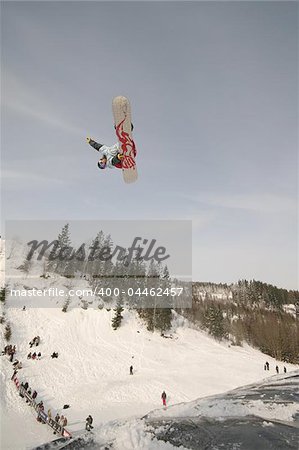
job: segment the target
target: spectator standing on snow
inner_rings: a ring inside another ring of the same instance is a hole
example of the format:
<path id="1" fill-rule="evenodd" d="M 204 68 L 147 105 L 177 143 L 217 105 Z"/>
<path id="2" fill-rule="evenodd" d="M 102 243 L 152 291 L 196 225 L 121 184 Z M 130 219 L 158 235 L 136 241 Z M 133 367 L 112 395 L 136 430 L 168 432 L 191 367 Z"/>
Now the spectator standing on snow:
<path id="1" fill-rule="evenodd" d="M 87 431 L 91 431 L 89 430 L 93 429 L 92 422 L 93 424 L 93 419 L 91 415 L 89 415 L 86 419 L 86 427 L 85 427 Z"/>
<path id="2" fill-rule="evenodd" d="M 166 399 L 167 397 L 165 391 L 163 391 L 161 396 L 163 404 L 163 406 L 167 407 L 166 406 Z"/>
<path id="3" fill-rule="evenodd" d="M 15 346 L 14 348 L 10 350 L 9 354 L 10 358 L 9 357 L 10 362 L 13 362 L 13 358 L 15 353 Z"/>
<path id="4" fill-rule="evenodd" d="M 18 370 L 22 369 L 22 362 L 21 362 L 17 360 L 13 363 L 14 368 Z"/>
<path id="5" fill-rule="evenodd" d="M 60 417 L 58 413 L 57 413 L 54 420 L 55 420 L 55 429 L 58 430 L 60 429 L 60 423 L 59 425 Z"/>
<path id="6" fill-rule="evenodd" d="M 277 375 L 279 372 L 279 368 L 280 367 L 276 366 L 276 371 Z"/>
<path id="7" fill-rule="evenodd" d="M 287 373 L 287 370 L 285 366 L 284 367 L 284 373 Z"/>
<path id="8" fill-rule="evenodd" d="M 133 367 L 131 364 L 130 369 L 130 375 L 133 375 Z"/>
<path id="9" fill-rule="evenodd" d="M 42 400 L 41 403 L 40 401 L 38 405 L 37 405 L 40 410 L 44 411 L 44 405 Z"/>
<path id="10" fill-rule="evenodd" d="M 30 388 L 29 387 L 27 392 L 30 398 L 30 400 L 27 396 L 26 399 L 26 403 L 30 403 L 29 404 L 31 403 L 31 398 L 32 392 Z"/>

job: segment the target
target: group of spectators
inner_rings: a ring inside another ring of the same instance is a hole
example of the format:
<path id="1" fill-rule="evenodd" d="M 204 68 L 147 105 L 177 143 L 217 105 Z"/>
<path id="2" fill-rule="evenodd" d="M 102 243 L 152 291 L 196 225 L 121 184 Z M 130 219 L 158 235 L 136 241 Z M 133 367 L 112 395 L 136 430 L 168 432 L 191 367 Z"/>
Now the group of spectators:
<path id="1" fill-rule="evenodd" d="M 3 352 L 2 350 L 2 355 L 8 355 L 9 357 L 10 362 L 13 362 L 13 359 L 16 352 L 16 346 L 14 345 L 15 346 L 10 345 L 6 345 L 4 348 Z"/>
<path id="2" fill-rule="evenodd" d="M 41 358 L 41 352 L 37 353 L 36 352 L 32 353 L 31 352 L 27 355 L 27 359 L 29 359 L 36 360 L 34 359 L 40 360 Z"/>
<path id="3" fill-rule="evenodd" d="M 29 343 L 31 349 L 34 345 L 37 346 L 38 346 L 40 342 L 40 338 L 41 337 L 38 336 L 34 337 Z"/>
<path id="4" fill-rule="evenodd" d="M 270 366 L 268 361 L 266 361 L 264 365 L 264 369 L 265 371 L 269 371 L 270 370 Z M 279 367 L 277 364 L 275 368 L 277 375 L 279 372 Z M 285 366 L 283 366 L 283 372 L 286 373 L 287 373 L 287 370 Z"/>
<path id="5" fill-rule="evenodd" d="M 34 407 L 38 414 L 37 420 L 42 423 L 47 423 L 54 429 L 54 433 L 62 433 L 64 428 L 67 426 L 68 422 L 67 417 L 58 413 L 53 417 L 50 407 L 46 414 L 45 408 L 42 400 L 37 403 L 37 398 L 38 394 L 36 390 L 32 389 L 27 381 L 20 383 L 19 392 L 20 397 L 25 398 L 27 404 Z M 11 379 L 15 381 L 18 379 L 16 377 L 18 370 L 22 368 L 22 362 L 16 359 L 13 363 L 14 356 L 16 352 L 16 345 L 6 345 L 1 355 L 8 355 L 11 363 L 12 361 L 14 370 Z M 29 352 L 26 359 L 41 359 L 41 352 Z M 85 430 L 91 431 L 92 427 L 93 419 L 91 415 L 89 415 L 86 420 Z M 41 340 L 39 336 L 35 336 L 29 343 L 30 348 L 39 345 Z M 53 352 L 50 358 L 58 358 L 58 352 Z M 130 373 L 133 374 L 133 367 L 130 367 Z M 70 405 L 64 405 L 64 408 L 68 408 Z"/>
<path id="6" fill-rule="evenodd" d="M 56 430 L 60 432 L 62 431 L 62 429 L 66 427 L 68 423 L 66 416 L 62 415 L 60 416 L 58 412 L 54 418 L 53 420 L 52 418 L 52 414 L 51 409 L 48 409 L 48 414 L 47 412 L 48 420 L 49 424 Z"/>
<path id="7" fill-rule="evenodd" d="M 20 384 L 19 394 L 22 398 L 26 397 L 26 403 L 30 405 L 30 406 L 34 406 L 38 413 L 37 420 L 42 423 L 48 423 L 53 428 L 55 433 L 60 432 L 61 433 L 63 428 L 67 426 L 68 422 L 66 416 L 61 415 L 61 416 L 57 413 L 55 417 L 56 418 L 52 418 L 52 414 L 51 409 L 48 409 L 46 416 L 45 409 L 42 399 L 38 404 L 36 399 L 38 394 L 37 391 L 30 388 L 27 381 Z M 41 414 L 42 411 L 45 414 Z"/>
<path id="8" fill-rule="evenodd" d="M 20 389 L 19 391 L 19 394 L 23 399 L 26 395 L 26 403 L 28 403 L 30 404 L 34 402 L 32 401 L 36 402 L 37 392 L 36 390 L 32 390 L 29 386 L 28 382 L 26 381 L 27 382 L 22 382 L 20 386 L 24 389 Z M 37 405 L 39 406 L 43 406 L 43 402 L 41 402 Z"/>
<path id="9" fill-rule="evenodd" d="M 66 428 L 68 422 L 66 416 L 57 414 L 53 419 L 52 416 L 51 409 L 48 409 L 47 415 L 45 412 L 45 408 L 42 399 L 38 404 L 37 401 L 38 392 L 30 387 L 28 381 L 20 383 L 19 390 L 19 395 L 23 398 L 25 398 L 27 404 L 34 407 L 38 413 L 37 420 L 42 423 L 48 423 L 54 429 L 54 433 L 59 432 L 60 434 L 65 426 Z M 16 352 L 16 346 L 6 345 L 2 353 L 4 355 L 8 355 L 10 360 L 13 364 L 14 371 L 11 379 L 14 380 L 18 372 L 18 370 L 22 368 L 22 363 L 17 360 L 13 362 L 13 359 Z M 37 360 L 41 359 L 41 352 L 28 352 L 27 359 Z M 30 349 L 34 346 L 38 346 L 41 341 L 40 336 L 35 336 L 29 343 Z M 52 358 L 58 358 L 58 353 L 53 351 Z M 66 408 L 70 405 L 65 405 Z"/>

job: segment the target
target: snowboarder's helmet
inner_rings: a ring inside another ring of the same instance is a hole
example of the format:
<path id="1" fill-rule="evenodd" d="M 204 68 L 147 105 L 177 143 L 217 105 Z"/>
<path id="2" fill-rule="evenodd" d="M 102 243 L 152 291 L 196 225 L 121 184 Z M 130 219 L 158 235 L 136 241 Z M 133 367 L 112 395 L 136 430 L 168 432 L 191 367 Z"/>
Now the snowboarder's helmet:
<path id="1" fill-rule="evenodd" d="M 98 161 L 98 167 L 101 169 L 105 169 L 106 167 L 106 161 L 102 160 Z"/>

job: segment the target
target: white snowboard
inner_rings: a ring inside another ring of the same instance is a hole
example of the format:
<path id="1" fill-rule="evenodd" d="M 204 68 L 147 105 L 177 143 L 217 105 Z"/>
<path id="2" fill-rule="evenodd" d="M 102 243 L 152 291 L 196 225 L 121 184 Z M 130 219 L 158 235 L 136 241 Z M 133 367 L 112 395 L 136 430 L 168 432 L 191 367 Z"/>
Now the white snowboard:
<path id="1" fill-rule="evenodd" d="M 138 177 L 136 163 L 135 159 L 136 155 L 136 150 L 134 141 L 132 136 L 131 123 L 132 125 L 131 116 L 131 108 L 129 100 L 123 96 L 118 96 L 113 99 L 112 106 L 116 132 L 119 144 L 120 151 L 124 156 L 122 163 L 122 170 L 124 181 L 127 183 L 131 183 L 136 181 Z"/>

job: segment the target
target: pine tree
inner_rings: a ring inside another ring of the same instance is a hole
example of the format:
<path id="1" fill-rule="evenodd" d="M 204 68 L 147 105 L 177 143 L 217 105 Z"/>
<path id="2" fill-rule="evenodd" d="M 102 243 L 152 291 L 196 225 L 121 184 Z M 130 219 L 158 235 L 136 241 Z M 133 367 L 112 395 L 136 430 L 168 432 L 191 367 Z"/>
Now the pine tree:
<path id="1" fill-rule="evenodd" d="M 6 297 L 6 288 L 4 287 L 0 289 L 0 302 L 5 303 Z"/>
<path id="2" fill-rule="evenodd" d="M 117 302 L 116 308 L 114 309 L 115 313 L 115 314 L 112 320 L 112 327 L 115 331 L 116 330 L 120 327 L 122 319 L 123 318 L 122 313 L 124 310 L 122 306 L 122 300 L 120 296 Z"/>
<path id="3" fill-rule="evenodd" d="M 221 340 L 225 335 L 224 320 L 222 312 L 220 308 L 221 307 L 213 306 L 215 305 L 210 305 L 206 313 L 205 318 L 205 322 L 208 329 L 209 333 L 210 334 L 217 339 Z"/>
<path id="4" fill-rule="evenodd" d="M 113 242 L 110 235 L 107 235 L 104 240 L 103 243 L 103 248 L 105 248 L 105 254 L 104 261 L 102 261 L 102 271 L 100 274 L 100 283 L 101 287 L 105 290 L 111 288 L 111 277 L 113 274 L 114 269 L 114 265 L 111 259 L 112 250 L 113 244 Z M 111 298 L 106 295 L 106 299 L 107 301 L 111 300 Z"/>
<path id="5" fill-rule="evenodd" d="M 62 309 L 62 312 L 67 312 L 70 302 L 70 298 L 68 297 L 65 302 Z"/>
<path id="6" fill-rule="evenodd" d="M 89 249 L 90 251 L 88 256 L 88 260 L 85 266 L 85 273 L 87 273 L 92 276 L 93 280 L 94 279 L 102 274 L 103 270 L 103 261 L 100 260 L 100 252 L 103 247 L 105 237 L 103 231 L 99 231 L 96 236 L 92 241 Z"/>
<path id="7" fill-rule="evenodd" d="M 25 259 L 23 263 L 24 264 L 20 264 L 22 265 L 17 268 L 20 270 L 21 270 L 27 274 L 29 273 L 31 268 L 32 268 L 32 260 Z"/>
<path id="8" fill-rule="evenodd" d="M 152 331 L 159 330 L 161 333 L 167 330 L 171 327 L 172 315 L 171 308 L 168 307 L 170 297 L 166 295 L 161 297 L 151 296 L 144 297 L 144 307 L 139 309 L 138 308 L 138 313 L 142 319 L 144 319 L 147 325 L 147 330 Z M 152 287 L 156 291 L 161 287 L 163 291 L 171 287 L 169 272 L 167 267 L 163 267 L 153 260 L 151 260 L 147 272 L 147 279 L 146 277 L 148 293 Z"/>
<path id="9" fill-rule="evenodd" d="M 10 341 L 11 339 L 11 337 L 12 333 L 10 324 L 7 324 L 5 327 L 4 337 L 6 341 Z"/>
<path id="10" fill-rule="evenodd" d="M 69 225 L 67 222 L 63 227 L 56 240 L 56 243 L 52 249 L 49 256 L 49 260 L 48 269 L 56 272 L 62 274 L 66 273 L 69 262 L 70 254 L 72 252 L 71 241 L 70 236 Z"/>
<path id="11" fill-rule="evenodd" d="M 164 332 L 171 328 L 172 316 L 172 311 L 168 304 L 173 301 L 173 297 L 169 295 L 164 294 L 160 299 L 160 303 L 162 301 L 161 307 L 156 308 L 154 325 L 159 331 Z M 160 267 L 160 276 L 161 280 L 160 281 L 159 286 L 162 290 L 162 292 L 170 292 L 171 286 L 170 276 L 169 271 L 167 266 L 163 266 L 165 267 Z"/>
<path id="12" fill-rule="evenodd" d="M 156 312 L 157 314 L 156 296 L 148 297 L 149 302 L 147 306 L 146 314 L 147 318 L 148 328 L 150 331 L 154 331 L 157 325 L 156 321 L 157 319 Z M 160 268 L 159 264 L 152 259 L 149 266 L 148 271 L 148 287 L 149 291 L 152 287 L 155 291 L 158 286 L 157 282 L 160 275 Z"/>

